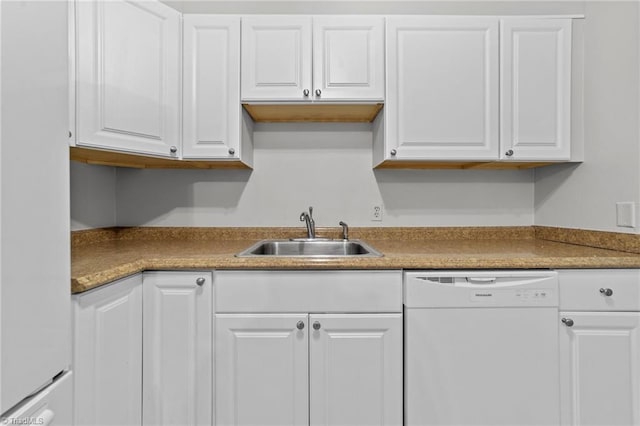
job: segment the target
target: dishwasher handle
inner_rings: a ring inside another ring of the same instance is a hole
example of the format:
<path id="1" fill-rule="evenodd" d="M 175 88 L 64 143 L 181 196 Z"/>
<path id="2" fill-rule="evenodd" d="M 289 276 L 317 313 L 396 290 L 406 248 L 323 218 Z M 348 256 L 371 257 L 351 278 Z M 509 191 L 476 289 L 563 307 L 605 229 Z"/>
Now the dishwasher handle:
<path id="1" fill-rule="evenodd" d="M 480 285 L 486 285 L 493 284 L 497 281 L 497 277 L 466 277 L 466 279 L 467 283 L 471 284 Z"/>

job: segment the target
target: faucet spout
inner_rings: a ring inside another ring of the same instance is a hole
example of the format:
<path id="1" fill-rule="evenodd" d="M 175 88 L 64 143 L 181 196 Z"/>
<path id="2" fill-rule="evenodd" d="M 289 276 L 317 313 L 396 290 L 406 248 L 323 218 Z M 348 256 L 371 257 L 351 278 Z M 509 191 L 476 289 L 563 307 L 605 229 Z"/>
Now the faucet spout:
<path id="1" fill-rule="evenodd" d="M 315 231 L 315 223 L 312 216 L 313 211 L 313 207 L 309 207 L 309 212 L 302 212 L 300 216 L 300 221 L 301 221 L 305 222 L 307 230 L 307 238 L 310 239 L 314 239 L 316 238 Z"/>

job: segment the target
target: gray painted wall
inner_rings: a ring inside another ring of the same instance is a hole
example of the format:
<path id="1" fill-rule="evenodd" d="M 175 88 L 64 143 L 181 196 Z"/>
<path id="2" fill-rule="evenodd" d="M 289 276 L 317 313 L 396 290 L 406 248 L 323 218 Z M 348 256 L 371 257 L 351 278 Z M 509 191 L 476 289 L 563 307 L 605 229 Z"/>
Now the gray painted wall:
<path id="1" fill-rule="evenodd" d="M 401 2 L 375 1 L 325 2 L 322 9 L 310 1 L 257 2 L 237 1 L 167 2 L 186 12 L 231 13 L 355 13 L 357 6 L 362 13 L 456 13 L 467 14 L 584 13 L 584 94 L 579 86 L 578 107 L 584 102 L 584 128 L 573 129 L 576 136 L 585 135 L 584 163 L 580 165 L 558 165 L 530 171 L 371 171 L 371 134 L 368 125 L 257 125 L 255 136 L 255 171 L 134 170 L 72 164 L 72 229 L 118 225 L 215 226 L 297 226 L 299 211 L 314 204 L 318 226 L 335 225 L 339 219 L 356 226 L 540 225 L 575 227 L 626 232 L 640 232 L 640 228 L 620 228 L 615 226 L 615 201 L 640 202 L 640 43 L 639 38 L 640 10 L 637 2 Z M 370 222 L 371 209 L 377 204 L 384 204 L 383 222 Z"/>
<path id="2" fill-rule="evenodd" d="M 584 40 L 584 163 L 580 165 L 561 165 L 537 169 L 535 173 L 535 224 L 634 233 L 640 229 L 616 227 L 616 202 L 635 202 L 637 218 L 640 198 L 640 114 L 639 106 L 640 95 L 640 11 L 638 2 L 587 2 L 585 11 Z"/>

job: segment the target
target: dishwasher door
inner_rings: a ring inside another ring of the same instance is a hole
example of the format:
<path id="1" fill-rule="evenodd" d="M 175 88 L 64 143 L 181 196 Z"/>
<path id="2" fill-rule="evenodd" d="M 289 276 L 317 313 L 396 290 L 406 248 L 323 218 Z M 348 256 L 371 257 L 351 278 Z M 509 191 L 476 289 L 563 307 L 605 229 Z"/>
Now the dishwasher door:
<path id="1" fill-rule="evenodd" d="M 441 272 L 413 273 L 405 274 L 405 420 L 407 425 L 433 426 L 438 425 L 502 425 L 507 426 L 530 425 L 559 425 L 558 321 L 557 275 L 552 271 L 474 272 L 467 271 L 446 273 Z"/>

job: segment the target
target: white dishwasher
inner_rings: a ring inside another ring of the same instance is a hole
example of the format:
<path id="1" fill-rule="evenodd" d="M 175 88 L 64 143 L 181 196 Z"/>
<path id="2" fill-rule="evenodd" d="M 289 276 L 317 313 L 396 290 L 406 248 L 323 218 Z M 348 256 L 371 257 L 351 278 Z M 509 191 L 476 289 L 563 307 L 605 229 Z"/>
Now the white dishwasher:
<path id="1" fill-rule="evenodd" d="M 440 271 L 406 272 L 404 277 L 405 333 L 405 424 L 418 426 L 453 425 L 505 425 L 559 425 L 558 319 L 558 279 L 555 271 L 504 271 Z"/>

